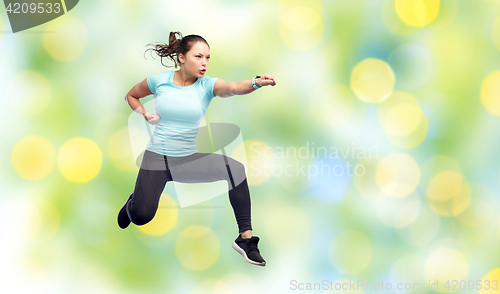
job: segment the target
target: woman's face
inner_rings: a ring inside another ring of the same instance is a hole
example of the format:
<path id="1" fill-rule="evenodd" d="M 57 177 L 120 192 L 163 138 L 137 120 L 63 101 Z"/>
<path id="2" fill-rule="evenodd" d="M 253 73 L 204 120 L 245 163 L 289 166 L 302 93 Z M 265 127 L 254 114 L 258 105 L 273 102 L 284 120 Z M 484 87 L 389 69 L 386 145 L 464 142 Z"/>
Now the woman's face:
<path id="1" fill-rule="evenodd" d="M 207 44 L 203 42 L 197 42 L 192 45 L 190 50 L 184 55 L 180 54 L 179 58 L 188 74 L 198 78 L 203 78 L 209 63 L 210 53 L 209 48 Z"/>

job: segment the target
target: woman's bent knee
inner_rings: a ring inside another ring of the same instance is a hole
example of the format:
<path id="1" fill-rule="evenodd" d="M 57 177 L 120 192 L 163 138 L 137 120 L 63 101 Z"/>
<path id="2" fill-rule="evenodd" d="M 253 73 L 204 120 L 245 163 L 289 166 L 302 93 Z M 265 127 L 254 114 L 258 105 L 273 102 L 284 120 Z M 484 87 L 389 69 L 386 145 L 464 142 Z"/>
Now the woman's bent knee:
<path id="1" fill-rule="evenodd" d="M 231 175 L 235 184 L 236 185 L 237 185 L 245 180 L 246 176 L 245 167 L 242 163 L 238 161 L 228 157 L 229 168 L 231 172 Z"/>
<path id="2" fill-rule="evenodd" d="M 150 222 L 154 217 L 156 212 L 151 213 L 147 211 L 146 207 L 144 206 L 139 209 L 130 209 L 129 211 L 129 215 L 131 222 L 138 226 L 143 225 Z"/>

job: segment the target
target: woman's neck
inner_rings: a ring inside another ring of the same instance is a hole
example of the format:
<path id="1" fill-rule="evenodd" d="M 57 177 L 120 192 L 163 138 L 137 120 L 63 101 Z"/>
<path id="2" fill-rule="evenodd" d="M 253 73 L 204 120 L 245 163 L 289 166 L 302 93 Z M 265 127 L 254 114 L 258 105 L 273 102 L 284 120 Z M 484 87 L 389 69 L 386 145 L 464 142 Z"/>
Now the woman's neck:
<path id="1" fill-rule="evenodd" d="M 192 78 L 189 78 L 186 72 L 181 68 L 180 70 L 174 72 L 174 80 L 173 78 L 174 84 L 175 84 L 179 86 L 188 86 L 196 82 L 197 78 L 196 77 Z"/>

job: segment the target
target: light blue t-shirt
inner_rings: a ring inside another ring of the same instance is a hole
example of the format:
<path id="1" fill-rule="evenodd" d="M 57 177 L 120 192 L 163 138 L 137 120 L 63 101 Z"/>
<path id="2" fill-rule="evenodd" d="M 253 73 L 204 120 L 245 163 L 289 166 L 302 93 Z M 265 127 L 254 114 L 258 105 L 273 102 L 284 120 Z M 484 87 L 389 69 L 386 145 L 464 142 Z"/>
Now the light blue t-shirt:
<path id="1" fill-rule="evenodd" d="M 165 71 L 161 73 L 147 77 L 147 83 L 150 90 L 154 95 L 156 113 L 161 117 L 159 123 L 155 125 L 153 134 L 146 148 L 148 150 L 160 154 L 176 157 L 187 156 L 197 152 L 196 141 L 199 126 L 211 101 L 214 97 L 213 90 L 215 82 L 218 78 L 211 78 L 206 75 L 202 78 L 198 78 L 194 84 L 184 87 L 173 84 L 174 71 Z"/>

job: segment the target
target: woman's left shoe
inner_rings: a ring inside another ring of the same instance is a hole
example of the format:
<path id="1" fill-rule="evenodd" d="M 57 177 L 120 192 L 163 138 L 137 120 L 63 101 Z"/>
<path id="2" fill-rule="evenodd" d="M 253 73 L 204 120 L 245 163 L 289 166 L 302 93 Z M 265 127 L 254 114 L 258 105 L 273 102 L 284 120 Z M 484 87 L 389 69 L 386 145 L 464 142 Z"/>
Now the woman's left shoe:
<path id="1" fill-rule="evenodd" d="M 251 238 L 242 238 L 240 233 L 237 239 L 233 242 L 232 247 L 245 258 L 246 261 L 252 264 L 262 266 L 266 266 L 266 261 L 262 257 L 258 248 L 257 245 L 260 239 L 260 238 L 256 236 L 252 236 Z"/>
<path id="2" fill-rule="evenodd" d="M 129 196 L 127 200 L 120 210 L 118 214 L 117 220 L 118 222 L 119 227 L 123 229 L 127 228 L 131 222 L 126 210 L 126 207 L 133 194 L 133 191 Z"/>

